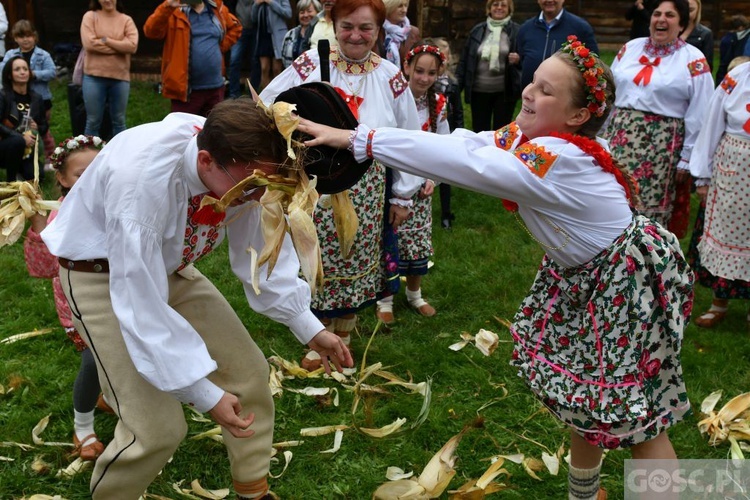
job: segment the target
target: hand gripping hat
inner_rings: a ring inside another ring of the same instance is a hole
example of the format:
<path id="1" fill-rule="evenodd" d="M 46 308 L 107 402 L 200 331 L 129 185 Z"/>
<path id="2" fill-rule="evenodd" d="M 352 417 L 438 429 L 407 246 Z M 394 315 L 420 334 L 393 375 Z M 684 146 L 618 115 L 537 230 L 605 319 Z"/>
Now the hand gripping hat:
<path id="1" fill-rule="evenodd" d="M 303 118 L 336 128 L 353 129 L 357 127 L 358 122 L 342 98 L 328 82 L 310 82 L 289 89 L 276 96 L 275 102 L 284 102 L 296 105 L 296 113 Z M 318 146 L 305 149 L 303 162 L 306 173 L 317 177 L 316 189 L 321 194 L 330 194 L 343 191 L 353 186 L 365 173 L 371 164 L 371 159 L 361 163 L 356 161 L 352 153 L 345 149 L 338 149 L 327 146 Z M 294 140 L 303 141 L 310 137 L 296 130 L 292 136 Z"/>

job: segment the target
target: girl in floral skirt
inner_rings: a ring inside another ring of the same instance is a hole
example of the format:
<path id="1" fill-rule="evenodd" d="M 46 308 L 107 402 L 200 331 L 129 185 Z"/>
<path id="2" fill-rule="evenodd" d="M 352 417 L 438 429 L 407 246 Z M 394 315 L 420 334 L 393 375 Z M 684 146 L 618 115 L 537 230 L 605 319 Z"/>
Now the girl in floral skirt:
<path id="1" fill-rule="evenodd" d="M 38 214 L 34 215 L 24 243 L 24 253 L 27 267 L 31 276 L 52 279 L 56 309 L 60 322 L 70 339 L 81 354 L 81 363 L 73 389 L 74 413 L 74 454 L 79 456 L 84 460 L 94 460 L 104 451 L 104 446 L 97 438 L 94 428 L 94 412 L 100 392 L 100 386 L 94 359 L 90 351 L 73 325 L 71 311 L 64 295 L 58 274 L 59 265 L 56 257 L 51 254 L 39 234 L 57 216 L 57 211 L 51 211 L 48 219 Z M 95 157 L 105 143 L 98 137 L 80 135 L 63 140 L 50 157 L 51 164 L 55 171 L 56 181 L 62 192 L 62 200 Z"/>
<path id="2" fill-rule="evenodd" d="M 531 236 L 547 250 L 531 290 L 516 314 L 511 332 L 515 342 L 512 363 L 542 403 L 571 429 L 571 464 L 569 472 L 569 498 L 596 498 L 599 493 L 599 473 L 603 449 L 630 447 L 634 458 L 676 458 L 665 430 L 684 418 L 690 408 L 683 380 L 680 360 L 681 338 L 691 312 L 693 277 L 674 235 L 655 222 L 632 212 L 637 197 L 634 183 L 595 137 L 613 106 L 615 88 L 609 68 L 572 36 L 566 44 L 537 68 L 533 82 L 522 91 L 522 108 L 515 122 L 495 132 L 474 133 L 460 129 L 448 136 L 360 125 L 355 131 L 336 130 L 303 120 L 300 130 L 315 137 L 307 145 L 351 146 L 357 160 L 373 157 L 405 172 L 425 176 L 507 200 Z"/>
<path id="3" fill-rule="evenodd" d="M 412 215 L 397 228 L 399 252 L 399 273 L 406 278 L 406 295 L 409 305 L 421 315 L 429 317 L 436 315 L 436 309 L 423 299 L 421 289 L 422 277 L 428 273 L 428 261 L 433 254 L 432 239 L 432 196 L 435 184 L 431 179 L 425 179 L 420 190 L 412 196 Z M 425 43 L 419 43 L 405 55 L 404 71 L 416 103 L 422 130 L 443 134 L 450 134 L 446 111 L 446 97 L 435 92 L 435 83 L 445 66 L 445 57 L 437 46 Z M 393 294 L 377 301 L 378 317 L 387 319 L 386 323 L 393 322 Z"/>

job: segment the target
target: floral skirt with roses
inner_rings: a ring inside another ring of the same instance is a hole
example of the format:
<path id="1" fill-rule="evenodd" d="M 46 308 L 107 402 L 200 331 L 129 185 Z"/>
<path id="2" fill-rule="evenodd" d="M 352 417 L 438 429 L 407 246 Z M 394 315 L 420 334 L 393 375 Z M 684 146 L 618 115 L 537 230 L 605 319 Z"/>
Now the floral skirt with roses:
<path id="1" fill-rule="evenodd" d="M 687 203 L 680 197 L 679 206 L 675 206 L 678 191 L 676 181 L 676 174 L 685 132 L 683 120 L 625 108 L 618 108 L 613 113 L 606 131 L 603 135 L 608 142 L 613 158 L 624 165 L 638 183 L 640 203 L 639 210 L 645 215 L 667 227 L 673 216 L 673 211 L 680 212 L 674 216 L 684 219 L 686 209 L 689 214 L 689 190 Z"/>
<path id="2" fill-rule="evenodd" d="M 415 194 L 412 199 L 413 204 L 411 216 L 398 227 L 399 269 L 400 273 L 407 276 L 426 275 L 428 270 L 427 266 L 429 259 L 433 255 L 432 238 L 432 195 L 421 199 Z"/>
<path id="3" fill-rule="evenodd" d="M 374 161 L 365 174 L 348 192 L 358 218 L 359 224 L 350 256 L 342 256 L 334 219 L 331 198 L 327 195 L 321 196 L 313 214 L 320 246 L 324 274 L 323 287 L 312 299 L 311 309 L 319 317 L 336 317 L 356 311 L 371 304 L 381 297 L 386 285 L 386 265 L 392 265 L 397 272 L 398 262 L 386 262 L 383 240 L 384 211 L 386 182 L 385 166 Z"/>
<path id="4" fill-rule="evenodd" d="M 553 413 L 590 443 L 608 449 L 628 447 L 651 439 L 683 418 L 690 409 L 681 369 L 680 354 L 683 331 L 688 321 L 693 303 L 693 275 L 673 234 L 644 216 L 638 215 L 620 237 L 591 261 L 576 268 L 563 268 L 545 256 L 531 290 L 516 314 L 512 330 L 515 346 L 511 363 L 537 396 Z"/>

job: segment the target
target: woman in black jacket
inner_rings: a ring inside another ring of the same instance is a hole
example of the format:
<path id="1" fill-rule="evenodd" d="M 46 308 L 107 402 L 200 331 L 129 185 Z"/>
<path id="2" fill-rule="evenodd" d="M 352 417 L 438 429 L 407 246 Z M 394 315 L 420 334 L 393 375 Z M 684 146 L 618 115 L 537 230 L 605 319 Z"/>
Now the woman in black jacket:
<path id="1" fill-rule="evenodd" d="M 488 17 L 486 21 L 478 24 L 471 30 L 456 72 L 459 87 L 464 93 L 464 101 L 470 105 L 472 113 L 472 127 L 475 132 L 498 129 L 512 121 L 516 103 L 521 94 L 520 81 L 520 58 L 515 49 L 517 35 L 520 25 L 510 19 L 514 9 L 513 0 L 488 0 L 486 6 Z"/>
<path id="2" fill-rule="evenodd" d="M 8 60 L 2 70 L 2 88 L 0 92 L 0 148 L 0 165 L 5 166 L 8 182 L 17 180 L 19 175 L 25 180 L 31 180 L 34 176 L 33 149 L 37 136 L 45 134 L 48 128 L 42 97 L 31 90 L 29 84 L 33 75 L 25 59 L 19 55 Z M 43 174 L 43 169 L 39 169 L 40 181 Z"/>
<path id="3" fill-rule="evenodd" d="M 680 36 L 685 41 L 702 51 L 711 69 L 713 69 L 714 53 L 714 43 L 712 30 L 700 23 L 701 19 L 702 9 L 701 0 L 689 0 L 689 19 L 688 26 Z"/>

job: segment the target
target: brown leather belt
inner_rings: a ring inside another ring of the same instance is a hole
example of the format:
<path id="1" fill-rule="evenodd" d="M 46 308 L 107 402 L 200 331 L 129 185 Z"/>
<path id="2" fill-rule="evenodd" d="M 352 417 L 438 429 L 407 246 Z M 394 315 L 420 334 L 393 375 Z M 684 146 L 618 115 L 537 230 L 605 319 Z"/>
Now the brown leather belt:
<path id="1" fill-rule="evenodd" d="M 74 261 L 59 257 L 58 259 L 60 266 L 73 271 L 95 273 L 109 273 L 109 267 L 108 260 L 104 259 L 95 259 Z"/>

